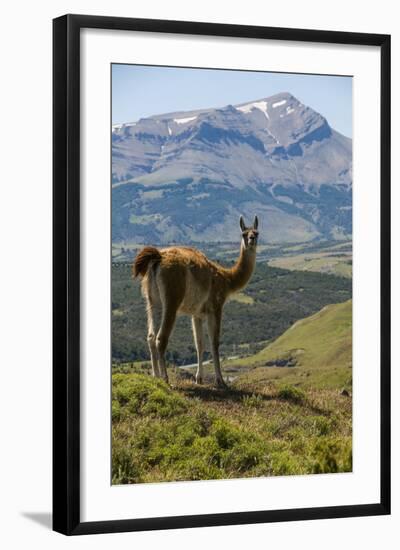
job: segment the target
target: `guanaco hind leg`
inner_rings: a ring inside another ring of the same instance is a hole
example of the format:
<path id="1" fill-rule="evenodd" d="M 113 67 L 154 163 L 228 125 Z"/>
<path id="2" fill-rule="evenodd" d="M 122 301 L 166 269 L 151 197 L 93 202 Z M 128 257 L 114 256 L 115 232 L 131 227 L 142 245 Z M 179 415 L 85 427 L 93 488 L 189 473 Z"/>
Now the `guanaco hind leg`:
<path id="1" fill-rule="evenodd" d="M 177 308 L 169 307 L 164 307 L 162 316 L 161 325 L 156 338 L 156 346 L 158 354 L 158 361 L 160 376 L 168 383 L 168 378 L 165 359 L 165 353 L 170 335 L 174 326 L 177 312 Z"/>
<path id="2" fill-rule="evenodd" d="M 147 301 L 147 340 L 150 353 L 152 368 L 152 375 L 155 377 L 159 377 L 160 375 L 158 359 L 158 354 L 156 344 L 156 330 L 155 326 L 156 318 L 160 317 L 160 313 L 152 304 L 150 298 Z"/>

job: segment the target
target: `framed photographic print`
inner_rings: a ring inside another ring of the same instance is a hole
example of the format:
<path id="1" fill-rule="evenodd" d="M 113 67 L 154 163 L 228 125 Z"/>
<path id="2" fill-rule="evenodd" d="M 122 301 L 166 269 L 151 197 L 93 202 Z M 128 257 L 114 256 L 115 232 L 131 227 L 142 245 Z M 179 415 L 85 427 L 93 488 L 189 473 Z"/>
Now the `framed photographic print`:
<path id="1" fill-rule="evenodd" d="M 389 514 L 390 506 L 390 36 L 383 35 L 73 15 L 54 19 L 54 510 L 54 529 L 67 535 Z"/>

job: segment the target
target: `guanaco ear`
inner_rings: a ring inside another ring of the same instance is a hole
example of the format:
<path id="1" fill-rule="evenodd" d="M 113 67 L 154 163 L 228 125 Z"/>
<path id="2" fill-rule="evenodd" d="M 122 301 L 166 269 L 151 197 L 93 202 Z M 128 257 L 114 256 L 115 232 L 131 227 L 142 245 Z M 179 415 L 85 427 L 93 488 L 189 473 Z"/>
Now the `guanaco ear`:
<path id="1" fill-rule="evenodd" d="M 256 231 L 258 228 L 258 219 L 257 215 L 255 215 L 253 225 L 253 227 Z"/>
<path id="2" fill-rule="evenodd" d="M 246 228 L 243 218 L 243 216 L 240 216 L 240 222 L 239 220 L 240 227 L 242 231 L 242 232 L 246 230 Z"/>

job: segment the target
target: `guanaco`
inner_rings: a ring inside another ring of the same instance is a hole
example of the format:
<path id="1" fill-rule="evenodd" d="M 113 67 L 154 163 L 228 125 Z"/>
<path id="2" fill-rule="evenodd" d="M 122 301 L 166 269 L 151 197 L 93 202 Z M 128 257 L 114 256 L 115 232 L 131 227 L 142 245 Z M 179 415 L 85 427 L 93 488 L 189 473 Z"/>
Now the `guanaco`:
<path id="1" fill-rule="evenodd" d="M 194 339 L 197 351 L 198 365 L 196 375 L 196 383 L 203 383 L 203 352 L 204 348 L 203 321 L 207 322 L 208 331 L 215 373 L 215 382 L 218 387 L 226 387 L 221 371 L 219 351 L 222 309 L 228 297 L 233 293 L 245 287 L 249 280 L 255 267 L 258 236 L 258 219 L 256 215 L 252 227 L 246 227 L 242 215 L 239 222 L 242 235 L 239 257 L 233 267 L 226 268 L 210 260 L 201 252 L 195 248 L 179 246 L 158 249 L 150 246 L 144 247 L 136 256 L 133 266 L 133 275 L 142 277 L 142 292 L 147 305 L 147 338 L 151 359 L 153 376 L 162 378 L 168 382 L 168 378 L 165 359 L 166 348 L 178 314 L 185 314 L 191 316 Z"/>

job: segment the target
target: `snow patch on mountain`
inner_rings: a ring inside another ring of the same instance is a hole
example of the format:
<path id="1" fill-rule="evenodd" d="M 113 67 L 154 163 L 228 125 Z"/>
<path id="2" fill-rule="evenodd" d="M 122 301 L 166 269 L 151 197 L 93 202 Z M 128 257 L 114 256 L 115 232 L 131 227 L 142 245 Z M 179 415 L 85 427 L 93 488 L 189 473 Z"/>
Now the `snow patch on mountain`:
<path id="1" fill-rule="evenodd" d="M 273 103 L 272 107 L 275 108 L 283 105 L 286 104 L 286 100 L 283 100 Z"/>
<path id="2" fill-rule="evenodd" d="M 251 112 L 253 109 L 257 109 L 264 113 L 264 114 L 268 120 L 269 119 L 269 115 L 267 110 L 268 102 L 264 100 L 259 101 L 250 103 L 240 106 L 236 107 L 236 109 L 242 112 L 247 114 Z"/>
<path id="3" fill-rule="evenodd" d="M 192 121 L 197 119 L 197 116 L 193 116 L 195 117 L 190 117 L 175 119 L 173 119 L 175 123 L 180 124 L 185 124 Z"/>
<path id="4" fill-rule="evenodd" d="M 131 122 L 127 123 L 117 123 L 112 125 L 112 132 L 115 132 L 124 128 L 136 126 L 135 125 L 138 123 L 134 122 Z"/>

